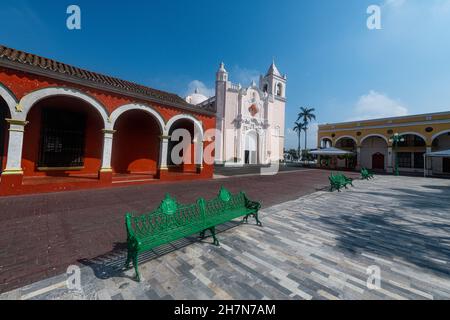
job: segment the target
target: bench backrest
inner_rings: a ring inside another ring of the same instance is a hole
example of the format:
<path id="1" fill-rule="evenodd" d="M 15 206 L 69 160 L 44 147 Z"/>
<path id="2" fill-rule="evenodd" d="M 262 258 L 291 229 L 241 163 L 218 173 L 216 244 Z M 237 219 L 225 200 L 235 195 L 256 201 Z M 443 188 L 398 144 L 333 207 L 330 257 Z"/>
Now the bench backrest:
<path id="1" fill-rule="evenodd" d="M 168 193 L 160 205 L 155 211 L 136 217 L 131 214 L 126 214 L 126 223 L 128 235 L 141 237 L 153 234 L 170 233 L 170 231 L 180 227 L 192 225 L 193 223 L 202 222 L 204 218 L 202 206 L 202 199 L 193 204 L 183 205 L 185 204 L 180 204 L 173 198 Z"/>
<path id="2" fill-rule="evenodd" d="M 214 199 L 205 201 L 205 217 L 222 213 L 226 211 L 237 209 L 241 209 L 246 207 L 246 197 L 243 192 L 233 195 L 226 189 L 223 186 L 220 191 L 218 196 Z"/>

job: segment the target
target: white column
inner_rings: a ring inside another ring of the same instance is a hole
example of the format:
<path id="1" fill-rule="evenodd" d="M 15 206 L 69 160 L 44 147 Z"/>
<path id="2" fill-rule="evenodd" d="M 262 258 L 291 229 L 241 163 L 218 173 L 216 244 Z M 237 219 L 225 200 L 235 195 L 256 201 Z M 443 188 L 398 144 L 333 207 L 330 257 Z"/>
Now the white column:
<path id="1" fill-rule="evenodd" d="M 393 165 L 394 163 L 394 154 L 393 149 L 392 147 L 388 147 L 387 165 L 387 172 L 389 173 L 393 173 L 394 171 Z"/>
<path id="2" fill-rule="evenodd" d="M 261 158 L 261 164 L 270 164 L 270 160 L 268 157 L 268 149 L 269 149 L 273 150 L 272 146 L 271 148 L 272 142 L 266 138 L 270 137 L 270 130 L 264 130 L 261 135 L 260 138 Z M 273 157 L 273 154 L 271 154 L 271 157 Z"/>
<path id="3" fill-rule="evenodd" d="M 428 177 L 429 176 L 433 174 L 432 161 L 433 161 L 432 157 L 425 157 L 425 173 Z M 431 146 L 427 146 L 426 148 L 426 152 L 427 154 L 432 152 L 432 148 Z"/>
<path id="4" fill-rule="evenodd" d="M 9 137 L 8 148 L 6 168 L 2 175 L 15 174 L 23 174 L 23 171 L 21 165 L 22 158 L 23 140 L 25 128 L 29 121 L 18 120 L 12 119 L 6 119 L 10 126 L 9 131 Z"/>
<path id="5" fill-rule="evenodd" d="M 360 169 L 362 167 L 361 164 L 361 147 L 359 146 L 357 146 L 357 164 L 356 169 Z"/>
<path id="6" fill-rule="evenodd" d="M 215 161 L 217 164 L 221 164 L 224 162 L 223 155 L 223 141 L 224 137 L 223 126 L 223 119 L 221 118 L 217 118 L 217 126 L 215 134 L 216 134 L 215 139 Z"/>
<path id="7" fill-rule="evenodd" d="M 196 140 L 195 142 L 194 140 L 194 159 L 195 165 L 199 168 L 203 168 L 203 154 L 204 142 L 200 140 Z"/>
<path id="8" fill-rule="evenodd" d="M 103 152 L 102 159 L 102 167 L 100 171 L 101 172 L 112 172 L 111 162 L 112 154 L 113 136 L 116 131 L 114 130 L 105 130 L 107 129 L 103 130 L 104 134 Z"/>
<path id="9" fill-rule="evenodd" d="M 242 165 L 245 165 L 245 151 L 246 145 L 245 147 L 246 141 L 245 142 L 246 137 L 246 134 L 241 132 L 243 131 L 240 128 L 237 132 L 236 144 L 238 163 Z"/>
<path id="10" fill-rule="evenodd" d="M 167 164 L 168 152 L 168 147 L 170 136 L 160 136 L 161 140 L 160 157 L 160 162 L 159 169 L 162 170 L 167 170 L 168 168 Z"/>

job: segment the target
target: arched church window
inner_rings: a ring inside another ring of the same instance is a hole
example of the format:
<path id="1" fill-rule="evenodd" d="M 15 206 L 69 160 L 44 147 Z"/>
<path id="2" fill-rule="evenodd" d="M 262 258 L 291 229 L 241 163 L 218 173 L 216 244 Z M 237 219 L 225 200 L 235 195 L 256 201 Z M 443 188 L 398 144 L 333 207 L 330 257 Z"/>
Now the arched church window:
<path id="1" fill-rule="evenodd" d="M 263 90 L 266 94 L 268 91 L 268 84 L 264 84 L 263 89 Z"/>
<path id="2" fill-rule="evenodd" d="M 282 96 L 282 85 L 283 84 L 279 83 L 277 85 L 276 95 L 278 96 Z"/>

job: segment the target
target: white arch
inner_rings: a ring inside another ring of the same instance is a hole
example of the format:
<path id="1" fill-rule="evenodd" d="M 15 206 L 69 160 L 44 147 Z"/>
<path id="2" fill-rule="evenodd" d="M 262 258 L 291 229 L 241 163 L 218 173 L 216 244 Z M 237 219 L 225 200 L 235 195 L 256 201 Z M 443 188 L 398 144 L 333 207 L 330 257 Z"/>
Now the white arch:
<path id="1" fill-rule="evenodd" d="M 323 141 L 327 139 L 328 140 L 331 142 L 331 147 L 333 144 L 333 138 L 330 136 L 325 136 L 320 138 L 319 147 L 323 147 L 322 146 Z"/>
<path id="2" fill-rule="evenodd" d="M 335 139 L 335 145 L 342 139 L 348 138 L 349 139 L 353 140 L 355 143 L 355 145 L 359 144 L 357 143 L 357 139 L 352 136 L 348 135 L 343 135 L 345 136 L 341 136 Z"/>
<path id="3" fill-rule="evenodd" d="M 331 140 L 329 141 L 333 141 L 333 138 L 330 136 L 323 136 L 325 137 L 321 137 L 320 140 L 321 142 L 326 139 Z"/>
<path id="4" fill-rule="evenodd" d="M 17 100 L 15 96 L 11 93 L 9 89 L 2 84 L 0 82 L 0 96 L 4 99 L 8 106 L 10 113 L 10 117 L 13 117 L 14 111 L 15 113 L 15 108 L 17 104 Z"/>
<path id="5" fill-rule="evenodd" d="M 180 114 L 173 117 L 167 122 L 164 132 L 164 136 L 168 137 L 170 132 L 171 127 L 179 120 L 185 119 L 193 122 L 194 126 L 194 135 L 193 140 L 195 148 L 194 155 L 194 163 L 198 166 L 203 166 L 203 145 L 204 133 L 203 128 L 201 122 L 194 117 L 190 115 L 186 114 Z M 163 139 L 163 144 L 167 144 L 162 146 L 163 151 L 162 152 L 162 158 L 161 163 L 165 162 L 167 158 L 168 149 L 167 142 L 169 140 Z"/>
<path id="6" fill-rule="evenodd" d="M 444 134 L 449 133 L 450 133 L 450 128 L 449 130 L 445 130 L 438 133 L 432 136 L 431 141 L 431 143 L 437 138 Z"/>
<path id="7" fill-rule="evenodd" d="M 77 98 L 82 100 L 86 102 L 93 107 L 98 111 L 104 123 L 104 128 L 106 128 L 108 123 L 108 114 L 105 108 L 97 100 L 86 94 L 78 90 L 70 88 L 60 87 L 52 87 L 38 90 L 30 93 L 21 99 L 19 105 L 21 107 L 17 109 L 14 114 L 16 119 L 25 121 L 29 112 L 34 105 L 38 102 L 46 98 L 57 96 L 65 96 Z"/>
<path id="8" fill-rule="evenodd" d="M 169 136 L 169 133 L 171 128 L 175 122 L 182 119 L 186 119 L 192 121 L 196 130 L 194 130 L 195 132 L 196 137 L 194 137 L 194 139 L 199 138 L 201 143 L 203 140 L 204 133 L 202 125 L 200 121 L 199 121 L 194 117 L 190 115 L 186 114 L 180 114 L 171 118 L 167 123 L 165 127 L 164 134 L 165 136 Z"/>
<path id="9" fill-rule="evenodd" d="M 137 104 L 128 104 L 120 107 L 114 110 L 109 118 L 110 120 L 107 126 L 107 129 L 113 130 L 116 122 L 120 116 L 124 113 L 128 111 L 135 110 L 140 110 L 146 112 L 154 117 L 157 121 L 159 126 L 160 126 L 161 132 L 164 132 L 165 127 L 165 123 L 163 119 L 159 113 L 149 106 L 145 105 Z"/>
<path id="10" fill-rule="evenodd" d="M 388 140 L 384 135 L 380 134 L 370 134 L 368 135 L 367 135 L 360 140 L 360 142 L 361 146 L 363 142 L 367 139 L 371 137 L 378 137 L 382 139 L 386 142 L 387 145 L 389 145 L 389 141 Z"/>
<path id="11" fill-rule="evenodd" d="M 420 137 L 424 140 L 425 144 L 427 141 L 426 137 L 421 134 L 420 134 L 416 132 L 399 132 L 400 137 L 401 136 L 408 135 L 415 135 Z"/>

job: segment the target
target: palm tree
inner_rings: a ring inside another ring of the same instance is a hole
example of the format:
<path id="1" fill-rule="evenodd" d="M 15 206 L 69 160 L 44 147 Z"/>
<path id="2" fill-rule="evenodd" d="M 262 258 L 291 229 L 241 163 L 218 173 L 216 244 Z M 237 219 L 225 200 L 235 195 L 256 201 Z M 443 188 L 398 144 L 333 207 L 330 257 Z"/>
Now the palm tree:
<path id="1" fill-rule="evenodd" d="M 302 107 L 301 106 L 297 121 L 302 120 L 303 125 L 304 124 L 305 140 L 305 150 L 307 150 L 307 132 L 310 121 L 315 120 L 316 120 L 316 115 L 314 114 L 315 110 L 314 108 Z"/>
<path id="2" fill-rule="evenodd" d="M 297 132 L 298 136 L 298 142 L 297 157 L 300 158 L 301 150 L 301 142 L 300 144 L 301 138 L 301 132 L 304 131 L 305 131 L 305 124 L 297 121 L 295 124 L 294 129 L 293 127 L 294 132 Z"/>

